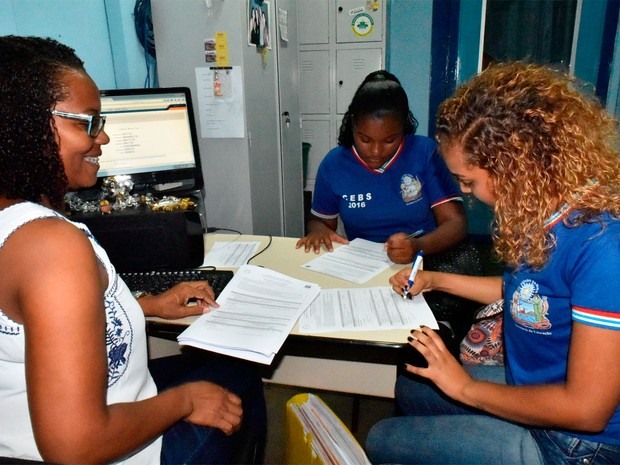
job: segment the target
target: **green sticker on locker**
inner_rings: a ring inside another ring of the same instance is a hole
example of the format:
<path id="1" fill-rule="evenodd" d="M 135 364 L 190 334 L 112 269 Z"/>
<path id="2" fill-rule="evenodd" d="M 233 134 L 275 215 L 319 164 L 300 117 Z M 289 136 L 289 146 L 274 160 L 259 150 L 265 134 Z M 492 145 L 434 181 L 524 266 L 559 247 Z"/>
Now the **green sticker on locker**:
<path id="1" fill-rule="evenodd" d="M 368 36 L 372 31 L 374 27 L 374 20 L 369 14 L 365 13 L 361 13 L 356 15 L 353 19 L 351 24 L 353 32 L 358 36 L 363 37 Z"/>

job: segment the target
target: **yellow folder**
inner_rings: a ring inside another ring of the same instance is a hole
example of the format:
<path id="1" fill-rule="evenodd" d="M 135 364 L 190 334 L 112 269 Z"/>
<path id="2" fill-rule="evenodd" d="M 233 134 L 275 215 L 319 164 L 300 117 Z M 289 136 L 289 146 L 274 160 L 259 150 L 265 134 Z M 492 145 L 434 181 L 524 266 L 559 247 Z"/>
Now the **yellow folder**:
<path id="1" fill-rule="evenodd" d="M 316 395 L 308 393 L 294 395 L 286 404 L 286 465 L 361 465 L 370 463 L 364 451 L 349 430 L 327 405 Z"/>

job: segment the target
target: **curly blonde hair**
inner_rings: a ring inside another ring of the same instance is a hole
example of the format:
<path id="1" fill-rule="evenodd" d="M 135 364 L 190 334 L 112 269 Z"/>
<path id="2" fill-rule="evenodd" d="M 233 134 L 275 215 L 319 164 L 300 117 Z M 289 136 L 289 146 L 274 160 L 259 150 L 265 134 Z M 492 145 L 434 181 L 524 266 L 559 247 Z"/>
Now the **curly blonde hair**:
<path id="1" fill-rule="evenodd" d="M 505 263 L 514 267 L 529 265 L 540 269 L 547 261 L 556 241 L 544 223 L 554 213 L 563 207 L 572 209 L 570 226 L 592 221 L 605 211 L 616 217 L 620 217 L 620 161 L 618 156 L 617 123 L 595 99 L 587 97 L 576 88 L 574 79 L 545 67 L 521 62 L 494 64 L 460 88 L 439 107 L 437 121 L 437 137 L 442 147 L 457 144 L 462 150 L 468 164 L 488 171 L 496 199 L 494 207 L 495 221 L 493 234 L 496 252 Z"/>

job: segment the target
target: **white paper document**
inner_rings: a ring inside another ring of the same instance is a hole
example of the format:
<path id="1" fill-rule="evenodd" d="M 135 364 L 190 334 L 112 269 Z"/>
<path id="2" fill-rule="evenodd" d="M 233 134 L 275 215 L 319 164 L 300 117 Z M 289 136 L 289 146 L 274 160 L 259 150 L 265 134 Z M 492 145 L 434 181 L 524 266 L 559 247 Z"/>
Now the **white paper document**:
<path id="1" fill-rule="evenodd" d="M 177 337 L 179 343 L 264 364 L 270 364 L 302 313 L 319 294 L 320 288 L 316 284 L 298 280 L 268 269 L 252 265 L 242 265 L 220 295 L 217 301 L 220 307 L 202 315 Z"/>
<path id="2" fill-rule="evenodd" d="M 226 267 L 239 267 L 247 263 L 250 258 L 255 255 L 261 242 L 255 241 L 248 242 L 236 241 L 216 241 L 206 255 L 202 266 Z"/>
<path id="3" fill-rule="evenodd" d="M 326 253 L 300 266 L 309 270 L 318 272 L 360 284 L 364 283 L 380 273 L 393 264 L 388 257 L 383 243 L 377 243 L 358 238 L 345 245 L 335 248 L 333 252 Z"/>
<path id="4" fill-rule="evenodd" d="M 202 138 L 244 138 L 246 130 L 245 122 L 244 91 L 241 66 L 233 66 L 222 70 L 212 67 L 199 67 L 195 68 L 196 85 L 199 114 L 199 123 Z M 229 88 L 223 90 L 222 95 L 217 95 L 215 82 L 224 80 Z M 221 77 L 220 73 L 224 73 L 225 77 Z"/>
<path id="5" fill-rule="evenodd" d="M 417 328 L 421 325 L 425 325 L 434 329 L 438 329 L 438 324 L 430 308 L 421 294 L 416 295 L 411 299 L 404 299 L 389 287 L 374 287 L 370 288 L 346 289 L 322 289 L 319 296 L 302 315 L 299 322 L 299 333 L 317 333 L 339 331 L 364 330 L 382 330 L 404 328 Z"/>

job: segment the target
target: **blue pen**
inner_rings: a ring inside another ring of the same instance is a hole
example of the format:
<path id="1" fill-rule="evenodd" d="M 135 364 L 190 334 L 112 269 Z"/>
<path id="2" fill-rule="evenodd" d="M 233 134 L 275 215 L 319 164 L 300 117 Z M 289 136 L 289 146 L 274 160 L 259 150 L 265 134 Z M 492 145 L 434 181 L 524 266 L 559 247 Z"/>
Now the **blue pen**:
<path id="1" fill-rule="evenodd" d="M 409 238 L 416 238 L 422 236 L 424 233 L 424 229 L 420 229 L 408 235 Z"/>
<path id="2" fill-rule="evenodd" d="M 403 295 L 403 299 L 406 299 L 409 294 L 409 289 L 413 286 L 416 275 L 422 265 L 423 259 L 423 252 L 424 251 L 420 250 L 417 255 L 412 265 L 412 267 L 408 281 L 407 287 L 405 288 L 405 292 Z"/>

